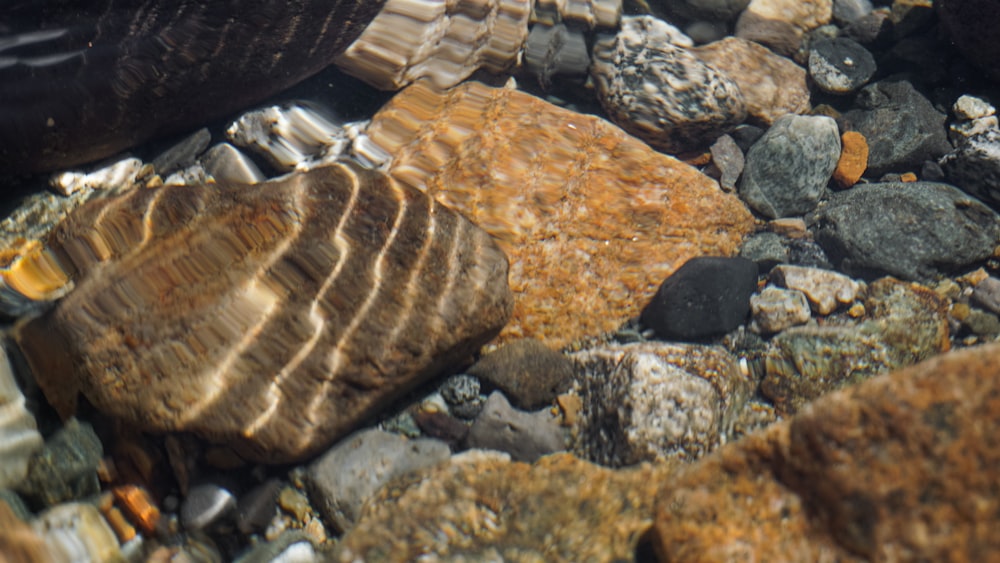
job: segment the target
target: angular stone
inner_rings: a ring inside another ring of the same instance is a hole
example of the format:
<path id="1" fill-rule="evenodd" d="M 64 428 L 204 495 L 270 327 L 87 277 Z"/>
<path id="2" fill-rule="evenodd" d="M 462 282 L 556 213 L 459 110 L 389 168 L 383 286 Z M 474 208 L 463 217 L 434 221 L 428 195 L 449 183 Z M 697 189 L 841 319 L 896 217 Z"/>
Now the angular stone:
<path id="1" fill-rule="evenodd" d="M 798 561 L 978 560 L 1000 551 L 1000 539 L 993 531 L 1000 526 L 1000 448 L 994 438 L 1000 423 L 1000 379 L 995 376 L 1000 359 L 1000 343 L 950 353 L 821 399 L 789 421 L 781 422 L 672 475 L 658 502 L 653 538 L 661 558 L 674 562 L 726 562 L 735 560 Z"/>
<path id="2" fill-rule="evenodd" d="M 974 119 L 967 135 L 952 135 L 957 138 L 955 149 L 942 157 L 940 163 L 948 181 L 968 193 L 990 205 L 995 209 L 1000 209 L 1000 130 L 995 116 Z M 976 127 L 976 122 L 989 124 Z"/>
<path id="3" fill-rule="evenodd" d="M 958 189 L 946 184 L 926 182 L 865 184 L 834 194 L 806 219 L 815 233 L 816 239 L 840 270 L 854 276 L 872 277 L 887 274 L 911 280 L 920 280 L 985 259 L 993 253 L 1000 239 L 1000 217 L 997 213 Z"/>
<path id="4" fill-rule="evenodd" d="M 785 289 L 769 286 L 759 293 L 752 296 L 750 300 L 754 326 L 763 333 L 770 334 L 779 332 L 789 327 L 803 324 L 809 321 L 811 314 L 808 301 L 802 291 Z"/>
<path id="5" fill-rule="evenodd" d="M 1000 278 L 994 277 L 989 277 L 975 284 L 972 298 L 977 304 L 994 313 L 1000 314 Z"/>
<path id="6" fill-rule="evenodd" d="M 770 218 L 786 217 L 805 214 L 814 209 L 823 194 L 835 168 L 841 152 L 839 133 L 836 123 L 831 117 L 787 115 L 778 119 L 772 126 L 749 150 L 746 157 L 746 167 L 739 183 L 739 195 L 758 212 Z"/>
<path id="7" fill-rule="evenodd" d="M 810 306 L 818 313 L 822 315 L 830 315 L 838 306 L 852 304 L 860 289 L 859 285 L 849 277 L 834 271 L 815 268 L 787 265 L 779 265 L 772 270 L 770 279 L 783 287 L 800 291 L 808 298 Z"/>
<path id="8" fill-rule="evenodd" d="M 729 135 L 722 135 L 712 145 L 710 149 L 712 156 L 712 164 L 718 172 L 720 186 L 729 193 L 735 191 L 737 181 L 744 168 L 745 158 L 741 149 Z"/>
<path id="9" fill-rule="evenodd" d="M 866 48 L 850 38 L 839 37 L 832 39 L 823 39 L 810 44 L 808 63 L 809 73 L 817 85 L 826 92 L 841 95 L 853 92 L 868 82 L 876 71 L 876 64 L 873 56 Z"/>
<path id="10" fill-rule="evenodd" d="M 491 449 L 507 453 L 516 461 L 532 462 L 544 455 L 566 449 L 567 436 L 558 419 L 547 409 L 531 412 L 520 411 L 512 407 L 503 394 L 495 391 L 490 395 L 466 437 L 466 446 L 475 449 Z"/>
<path id="11" fill-rule="evenodd" d="M 647 342 L 605 346 L 572 354 L 580 375 L 578 392 L 584 404 L 576 425 L 574 453 L 592 461 L 615 467 L 627 466 L 642 461 L 693 460 L 711 451 L 730 437 L 737 417 L 752 391 L 753 381 L 723 347 Z"/>
<path id="12" fill-rule="evenodd" d="M 49 238 L 47 250 L 37 258 L 75 280 L 75 289 L 49 312 L 18 327 L 16 338 L 48 400 L 65 416 L 74 411 L 78 392 L 104 413 L 144 430 L 187 431 L 233 447 L 249 459 L 281 463 L 307 457 L 341 436 L 413 386 L 467 356 L 497 333 L 511 310 L 506 258 L 486 233 L 422 193 L 378 173 L 340 164 L 254 186 L 234 185 L 187 186 L 133 191 L 120 197 L 96 200 L 76 210 Z"/>
<path id="13" fill-rule="evenodd" d="M 690 50 L 702 62 L 722 73 L 737 85 L 743 96 L 750 121 L 762 125 L 769 125 L 782 115 L 807 113 L 811 106 L 806 71 L 789 59 L 778 55 L 755 42 L 735 37 L 729 37 Z"/>
<path id="14" fill-rule="evenodd" d="M 561 109 L 520 91 L 491 88 L 477 82 L 467 82 L 443 94 L 420 82 L 402 91 L 374 117 L 367 133 L 373 145 L 392 157 L 387 170 L 395 179 L 426 191 L 494 235 L 511 260 L 510 284 L 517 297 L 513 318 L 501 335 L 502 340 L 530 335 L 557 349 L 583 336 L 608 332 L 638 313 L 640 305 L 654 295 L 660 282 L 690 257 L 707 254 L 730 255 L 753 225 L 752 216 L 738 199 L 721 191 L 715 181 L 675 159 L 658 153 L 604 120 Z"/>
<path id="15" fill-rule="evenodd" d="M 832 16 L 833 0 L 752 0 L 736 22 L 735 36 L 760 43 L 783 55 L 792 55 L 798 48 L 805 33 L 829 22 Z"/>
<path id="16" fill-rule="evenodd" d="M 867 142 L 863 135 L 855 131 L 846 131 L 841 136 L 842 151 L 833 174 L 833 179 L 840 188 L 849 188 L 858 182 L 867 169 L 869 152 Z"/>
<path id="17" fill-rule="evenodd" d="M 551 405 L 557 396 L 571 388 L 574 373 L 572 362 L 564 355 L 549 348 L 537 340 L 528 338 L 510 341 L 495 351 L 488 353 L 467 370 L 467 373 L 478 377 L 499 389 L 520 408 L 532 410 Z"/>
<path id="18" fill-rule="evenodd" d="M 100 489 L 98 478 L 98 467 L 102 462 L 103 450 L 101 442 L 90 423 L 81 423 L 71 418 L 67 423 L 48 439 L 42 449 L 31 460 L 26 478 L 18 485 L 17 490 L 40 506 L 53 506 L 66 501 L 79 500 L 98 493 Z"/>

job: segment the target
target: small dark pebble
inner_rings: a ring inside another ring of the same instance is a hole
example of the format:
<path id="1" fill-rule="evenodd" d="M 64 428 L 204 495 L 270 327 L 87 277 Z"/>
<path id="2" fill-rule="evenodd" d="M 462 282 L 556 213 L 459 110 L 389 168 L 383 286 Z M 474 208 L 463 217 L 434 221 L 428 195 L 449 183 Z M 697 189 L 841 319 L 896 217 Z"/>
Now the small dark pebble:
<path id="1" fill-rule="evenodd" d="M 231 515 L 237 508 L 236 496 L 227 488 L 215 483 L 203 483 L 193 486 L 190 490 L 181 505 L 180 514 L 180 520 L 183 527 L 187 530 L 202 530 Z"/>
<path id="2" fill-rule="evenodd" d="M 469 431 L 469 426 L 458 419 L 443 412 L 417 411 L 414 415 L 414 420 L 425 436 L 441 440 L 448 444 L 453 451 L 459 449 Z"/>
<path id="3" fill-rule="evenodd" d="M 552 403 L 558 395 L 568 390 L 572 383 L 574 372 L 572 362 L 562 354 L 552 350 L 536 339 L 522 339 L 512 341 L 495 351 L 484 356 L 469 369 L 468 373 L 488 382 L 505 393 L 512 403 L 519 408 L 533 410 Z"/>
<path id="4" fill-rule="evenodd" d="M 235 519 L 237 527 L 244 534 L 260 533 L 264 531 L 275 516 L 276 510 L 276 500 L 280 491 L 284 484 L 280 479 L 270 478 L 239 497 Z"/>

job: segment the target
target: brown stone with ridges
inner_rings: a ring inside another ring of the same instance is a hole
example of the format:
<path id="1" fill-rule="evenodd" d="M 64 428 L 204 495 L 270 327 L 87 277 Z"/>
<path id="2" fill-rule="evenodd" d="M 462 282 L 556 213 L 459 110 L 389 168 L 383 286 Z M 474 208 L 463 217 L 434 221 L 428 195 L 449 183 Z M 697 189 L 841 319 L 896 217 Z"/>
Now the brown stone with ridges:
<path id="1" fill-rule="evenodd" d="M 512 320 L 502 334 L 503 339 L 532 335 L 555 349 L 581 337 L 611 330 L 638 313 L 665 277 L 691 257 L 702 255 L 731 255 L 754 224 L 750 213 L 737 197 L 723 193 L 715 181 L 674 158 L 656 152 L 607 121 L 554 106 L 528 94 L 507 88 L 492 88 L 473 81 L 443 92 L 419 82 L 396 95 L 374 118 L 367 132 L 372 141 L 392 157 L 387 170 L 397 180 L 426 191 L 445 204 L 457 210 L 497 238 L 511 260 L 511 287 L 518 296 Z"/>
<path id="2" fill-rule="evenodd" d="M 257 185 L 217 185 L 136 190 L 119 197 L 92 201 L 72 213 L 49 237 L 49 249 L 75 281 L 75 289 L 49 312 L 20 326 L 15 336 L 48 400 L 65 416 L 73 411 L 78 391 L 102 412 L 151 431 L 189 431 L 236 448 L 246 457 L 270 463 L 303 459 L 346 433 L 401 393 L 471 353 L 497 333 L 512 309 L 505 256 L 486 233 L 427 196 L 379 173 L 339 164 Z"/>
<path id="3" fill-rule="evenodd" d="M 833 179 L 840 187 L 845 188 L 851 187 L 859 181 L 867 168 L 869 150 L 866 139 L 861 133 L 854 131 L 846 131 L 841 136 L 842 152 L 833 175 Z"/>

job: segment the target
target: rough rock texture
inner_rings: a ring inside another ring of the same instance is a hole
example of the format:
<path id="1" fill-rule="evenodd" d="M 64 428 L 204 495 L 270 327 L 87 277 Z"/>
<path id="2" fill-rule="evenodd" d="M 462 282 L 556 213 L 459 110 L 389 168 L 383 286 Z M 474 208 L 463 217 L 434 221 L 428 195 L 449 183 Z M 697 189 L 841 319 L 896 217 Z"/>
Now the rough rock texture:
<path id="1" fill-rule="evenodd" d="M 75 289 L 49 312 L 20 326 L 15 336 L 47 398 L 65 416 L 73 412 L 78 392 L 104 413 L 148 431 L 191 431 L 209 440 L 233 446 L 249 458 L 272 463 L 300 459 L 323 448 L 413 386 L 470 354 L 499 331 L 512 309 L 505 256 L 486 233 L 421 192 L 399 184 L 384 175 L 341 164 L 253 186 L 218 185 L 135 190 L 120 197 L 91 201 L 60 224 L 37 259 L 75 280 Z"/>
<path id="2" fill-rule="evenodd" d="M 857 90 L 869 81 L 876 71 L 876 64 L 873 56 L 866 48 L 850 38 L 839 37 L 831 39 L 822 39 L 811 43 L 809 48 L 808 65 L 810 75 L 818 86 L 824 91 L 835 94 L 848 94 Z"/>
<path id="3" fill-rule="evenodd" d="M 859 285 L 849 277 L 834 271 L 823 269 L 789 265 L 779 265 L 770 272 L 770 280 L 783 287 L 800 291 L 808 298 L 811 308 L 821 315 L 827 315 L 833 312 L 838 306 L 852 304 L 859 291 Z"/>
<path id="4" fill-rule="evenodd" d="M 724 74 L 700 61 L 687 49 L 671 43 L 670 39 L 681 32 L 664 22 L 649 16 L 623 18 L 621 30 L 615 36 L 601 38 L 594 45 L 591 72 L 601 104 L 616 124 L 656 148 L 673 153 L 700 149 L 746 119 L 746 108 L 740 88 Z"/>
<path id="5" fill-rule="evenodd" d="M 641 467 L 616 471 L 593 465 L 565 453 L 548 456 L 531 465 L 512 461 L 502 455 L 473 451 L 454 456 L 451 463 L 391 484 L 369 504 L 357 525 L 338 543 L 332 561 L 411 561 L 423 558 L 458 561 L 625 561 L 633 559 L 641 535 L 651 525 L 652 503 L 666 468 Z"/>
<path id="6" fill-rule="evenodd" d="M 566 356 L 549 348 L 536 339 L 529 338 L 510 341 L 498 349 L 485 355 L 467 370 L 468 374 L 478 377 L 499 389 L 517 406 L 524 409 L 536 409 L 552 404 L 556 397 L 571 387 L 573 378 L 573 365 Z"/>
<path id="7" fill-rule="evenodd" d="M 1000 4 L 995 0 L 937 0 L 934 4 L 949 38 L 969 60 L 983 69 L 995 80 L 1000 80 L 1000 27 L 996 26 L 1000 18 Z"/>
<path id="8" fill-rule="evenodd" d="M 71 419 L 61 428 L 47 439 L 42 449 L 31 460 L 26 478 L 15 487 L 19 492 L 39 506 L 52 506 L 62 502 L 84 499 L 99 492 L 98 468 L 102 461 L 103 449 L 101 441 L 90 424 Z"/>
<path id="9" fill-rule="evenodd" d="M 730 437 L 734 423 L 750 394 L 753 386 L 750 376 L 742 370 L 733 356 L 721 347 L 651 342 L 606 346 L 572 354 L 579 373 L 578 393 L 584 405 L 574 429 L 576 437 L 573 451 L 582 457 L 606 465 L 621 467 L 644 461 L 691 460 L 710 452 Z"/>
<path id="10" fill-rule="evenodd" d="M 790 113 L 798 114 L 807 112 L 810 108 L 810 97 L 806 71 L 789 59 L 778 55 L 757 43 L 735 37 L 728 37 L 719 41 L 691 49 L 691 53 L 704 64 L 716 69 L 737 85 L 742 94 L 750 121 L 763 125 L 769 125 L 780 116 Z"/>
<path id="11" fill-rule="evenodd" d="M 760 292 L 752 296 L 750 300 L 753 319 L 753 327 L 763 333 L 770 334 L 776 333 L 792 326 L 804 324 L 811 318 L 810 307 L 805 295 L 800 291 L 768 286 Z"/>
<path id="12" fill-rule="evenodd" d="M 940 159 L 940 164 L 949 182 L 999 210 L 1000 208 L 1000 129 L 995 108 L 984 100 L 968 96 L 961 96 L 953 108 L 957 121 L 950 126 L 950 138 L 956 148 Z"/>
<path id="13" fill-rule="evenodd" d="M 752 0 L 737 20 L 735 36 L 760 43 L 783 55 L 791 55 L 797 50 L 805 33 L 829 22 L 832 16 L 832 0 Z"/>
<path id="14" fill-rule="evenodd" d="M 401 92 L 375 116 L 367 132 L 373 144 L 393 157 L 387 171 L 398 180 L 426 191 L 496 237 L 511 261 L 510 284 L 517 297 L 513 317 L 501 337 L 535 336 L 554 349 L 581 337 L 614 330 L 654 294 L 660 282 L 690 257 L 707 254 L 730 255 L 752 226 L 752 216 L 738 199 L 721 191 L 715 181 L 671 157 L 656 152 L 604 120 L 561 109 L 522 92 L 467 82 L 443 94 L 419 82 Z"/>
<path id="15" fill-rule="evenodd" d="M 546 454 L 565 450 L 567 441 L 565 429 L 561 428 L 559 419 L 554 416 L 549 408 L 533 412 L 521 411 L 513 408 L 502 393 L 495 392 L 490 395 L 469 431 L 465 443 L 468 448 L 497 450 L 510 454 L 513 460 L 531 462 Z"/>
<path id="16" fill-rule="evenodd" d="M 1000 421 L 1000 380 L 995 373 L 1000 359 L 1000 343 L 948 354 L 823 398 L 792 419 L 730 446 L 672 476 L 658 503 L 654 539 L 660 559 L 675 562 L 908 560 L 912 561 L 987 560 L 1000 551 L 1000 538 L 994 532 L 1000 525 L 1000 448 L 995 438 Z"/>
<path id="17" fill-rule="evenodd" d="M 837 193 L 806 218 L 818 242 L 843 272 L 870 277 L 887 274 L 911 280 L 919 280 L 987 258 L 993 253 L 1000 239 L 1000 215 L 951 185 L 926 182 L 906 183 L 884 183 L 860 185 L 846 191 Z"/>
<path id="18" fill-rule="evenodd" d="M 752 208 L 769 218 L 787 217 L 801 215 L 813 210 L 824 193 L 841 153 L 839 132 L 835 121 L 831 117 L 787 115 L 778 119 L 766 133 L 751 147 L 746 156 L 746 165 L 738 186 L 740 195 Z"/>

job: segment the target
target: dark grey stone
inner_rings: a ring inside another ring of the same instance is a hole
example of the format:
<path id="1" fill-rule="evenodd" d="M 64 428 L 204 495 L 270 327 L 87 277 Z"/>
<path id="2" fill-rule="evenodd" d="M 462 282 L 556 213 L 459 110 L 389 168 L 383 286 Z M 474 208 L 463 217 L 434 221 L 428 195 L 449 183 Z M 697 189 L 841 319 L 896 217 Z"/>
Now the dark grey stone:
<path id="1" fill-rule="evenodd" d="M 448 405 L 450 413 L 461 419 L 471 420 L 480 412 L 485 401 L 485 397 L 481 392 L 481 385 L 479 379 L 474 376 L 466 374 L 459 374 L 449 377 L 439 388 L 442 397 Z"/>
<path id="2" fill-rule="evenodd" d="M 202 483 L 191 488 L 181 505 L 180 514 L 180 521 L 186 530 L 202 530 L 231 515 L 235 512 L 237 505 L 236 497 L 230 490 L 215 483 Z"/>
<path id="3" fill-rule="evenodd" d="M 467 448 L 491 449 L 508 453 L 516 461 L 532 462 L 544 455 L 566 449 L 566 433 L 554 416 L 546 408 L 532 413 L 514 409 L 502 393 L 494 392 L 488 398 L 482 411 L 473 424 L 466 439 Z"/>
<path id="4" fill-rule="evenodd" d="M 748 151 L 753 144 L 757 142 L 764 133 L 765 129 L 755 125 L 747 124 L 743 124 L 736 127 L 729 135 L 736 143 L 738 147 L 742 150 L 744 154 Z"/>
<path id="5" fill-rule="evenodd" d="M 566 356 L 549 348 L 537 339 L 526 338 L 509 342 L 497 350 L 484 356 L 469 369 L 468 373 L 490 383 L 501 391 L 519 408 L 534 410 L 551 404 L 559 394 L 568 390 L 572 383 L 574 374 L 572 363 Z"/>
<path id="6" fill-rule="evenodd" d="M 884 11 L 875 11 L 850 22 L 843 29 L 844 36 L 851 38 L 866 46 L 881 48 L 887 45 L 892 39 L 893 24 L 889 13 Z"/>
<path id="7" fill-rule="evenodd" d="M 849 38 L 839 37 L 832 39 L 822 39 L 811 44 L 809 50 L 808 67 L 810 75 L 819 88 L 829 93 L 838 94 L 847 94 L 855 91 L 868 82 L 876 72 L 876 64 L 873 56 L 864 46 Z"/>
<path id="8" fill-rule="evenodd" d="M 925 160 L 936 160 L 952 149 L 947 139 L 944 114 L 936 110 L 929 101 L 907 81 L 881 81 L 862 88 L 855 101 L 859 108 L 847 112 L 840 117 L 842 130 L 855 130 L 864 135 L 869 146 L 868 175 L 879 177 L 888 172 L 902 172 L 919 170 Z"/>
<path id="9" fill-rule="evenodd" d="M 841 150 L 840 135 L 835 121 L 831 117 L 786 115 L 777 119 L 768 131 L 751 147 L 746 156 L 746 165 L 739 183 L 739 194 L 754 210 L 769 218 L 789 217 L 804 214 L 814 209 L 824 192 L 838 161 Z"/>
<path id="10" fill-rule="evenodd" d="M 1000 209 L 1000 129 L 990 128 L 968 137 L 962 138 L 957 147 L 939 161 L 948 181 L 968 193 L 996 208 Z"/>
<path id="11" fill-rule="evenodd" d="M 689 260 L 663 282 L 654 297 L 641 313 L 640 321 L 644 327 L 651 328 L 658 337 L 665 340 L 695 340 L 723 334 L 736 328 L 746 320 L 750 309 L 749 299 L 756 288 L 758 271 L 755 263 L 744 258 L 698 257 Z"/>
<path id="12" fill-rule="evenodd" d="M 587 74 L 590 63 L 589 51 L 582 30 L 571 29 L 561 23 L 553 26 L 537 23 L 532 26 L 527 39 L 524 52 L 524 69 L 535 77 L 544 90 L 550 89 L 556 80 L 577 79 L 582 83 Z"/>
<path id="13" fill-rule="evenodd" d="M 89 423 L 82 423 L 71 417 L 64 426 L 45 442 L 43 449 L 30 460 L 27 478 L 16 487 L 19 492 L 39 505 L 50 506 L 72 500 L 80 499 L 97 493 L 100 489 L 97 474 L 97 469 L 103 456 L 102 443 Z"/>
<path id="14" fill-rule="evenodd" d="M 772 232 L 759 232 L 745 239 L 740 249 L 739 256 L 751 260 L 756 263 L 760 272 L 768 272 L 776 265 L 789 262 L 789 251 L 782 236 Z"/>
<path id="15" fill-rule="evenodd" d="M 211 135 L 208 128 L 202 128 L 185 138 L 166 150 L 155 158 L 152 163 L 156 172 L 165 178 L 169 174 L 192 165 L 198 156 L 206 150 L 211 140 Z"/>
<path id="16" fill-rule="evenodd" d="M 237 504 L 237 510 L 235 518 L 237 527 L 243 534 L 259 533 L 265 531 L 275 515 L 277 498 L 280 490 L 284 484 L 279 479 L 271 478 L 249 490 L 247 493 L 240 495 Z"/>
<path id="17" fill-rule="evenodd" d="M 871 13 L 873 9 L 872 3 L 868 0 L 833 0 L 833 18 L 838 22 L 844 24 L 855 21 Z"/>
<path id="18" fill-rule="evenodd" d="M 1000 278 L 993 277 L 989 277 L 975 285 L 972 295 L 972 300 L 983 308 L 995 313 L 1000 314 Z"/>
<path id="19" fill-rule="evenodd" d="M 750 0 L 661 0 L 660 4 L 668 16 L 692 20 L 703 20 L 724 22 L 733 20 L 746 8 Z"/>
<path id="20" fill-rule="evenodd" d="M 924 280 L 941 273 L 969 265 L 990 256 L 1000 240 L 1000 215 L 952 185 L 927 182 L 908 183 L 886 183 L 859 185 L 849 190 L 835 194 L 805 219 L 817 240 L 834 263 L 845 273 L 867 277 L 888 274 L 910 280 Z"/>
<path id="21" fill-rule="evenodd" d="M 719 184 L 725 191 L 735 191 L 736 183 L 745 166 L 745 157 L 743 152 L 730 135 L 722 135 L 710 147 L 713 164 L 719 172 Z"/>

